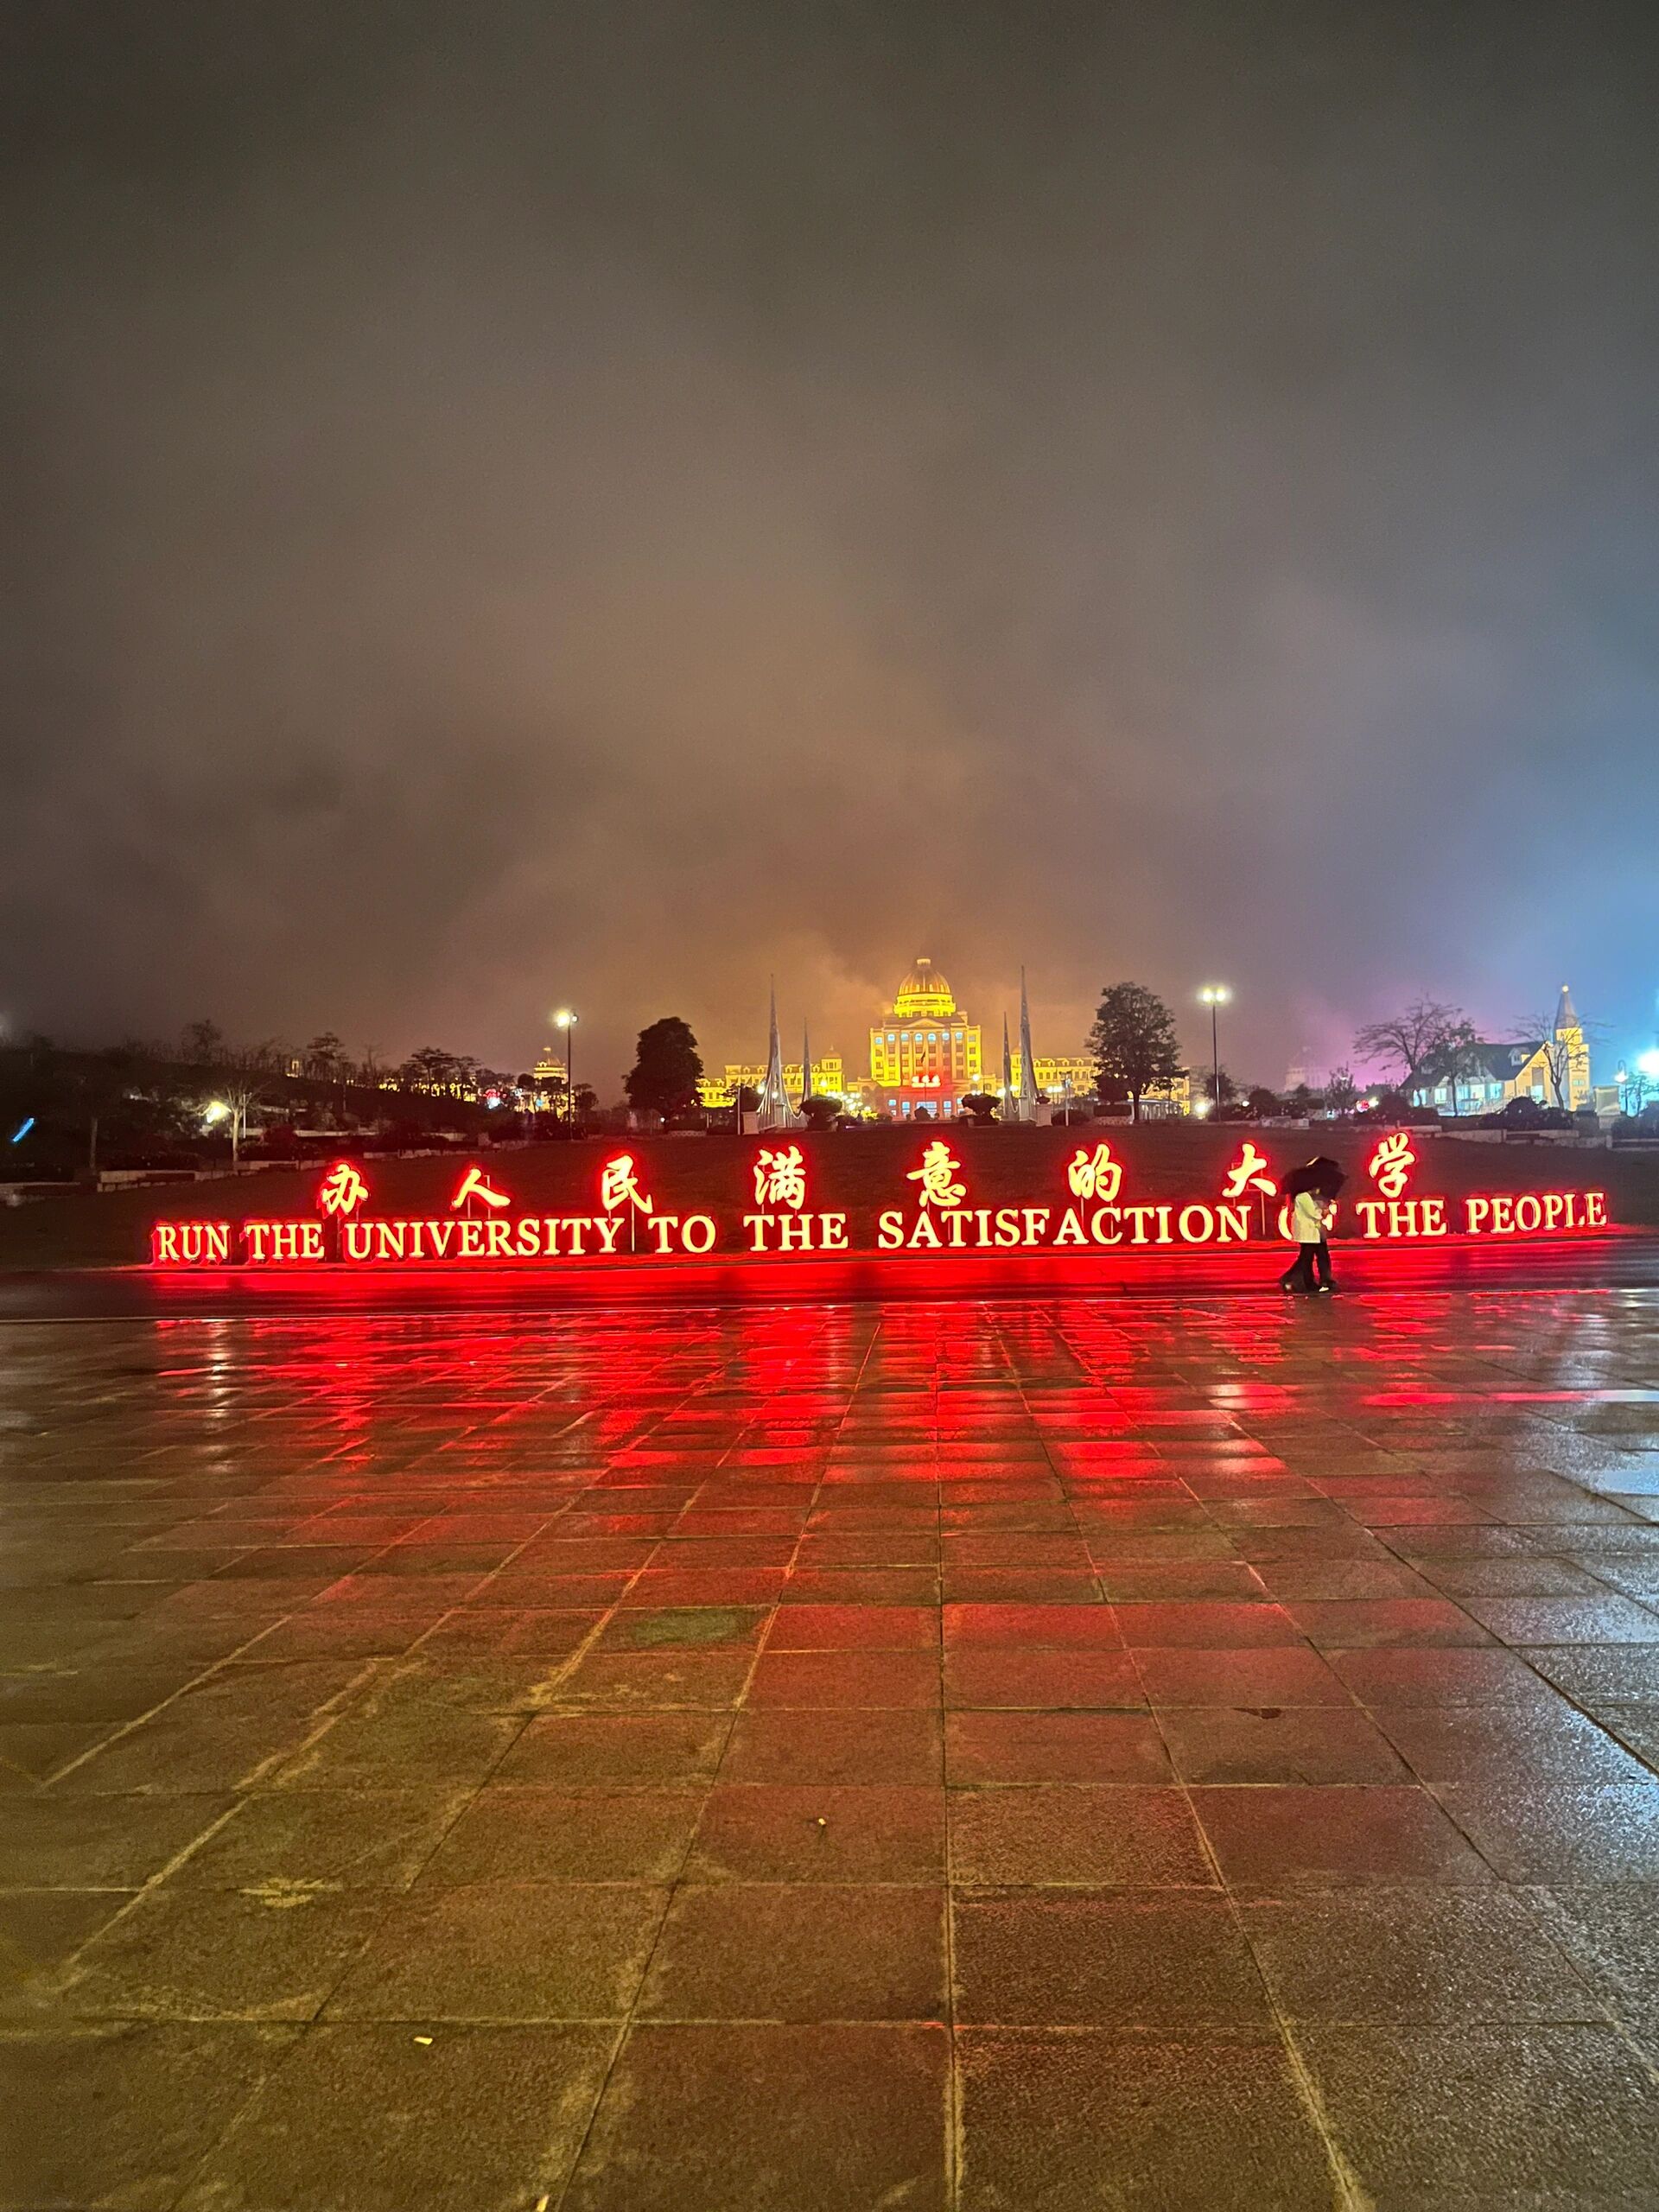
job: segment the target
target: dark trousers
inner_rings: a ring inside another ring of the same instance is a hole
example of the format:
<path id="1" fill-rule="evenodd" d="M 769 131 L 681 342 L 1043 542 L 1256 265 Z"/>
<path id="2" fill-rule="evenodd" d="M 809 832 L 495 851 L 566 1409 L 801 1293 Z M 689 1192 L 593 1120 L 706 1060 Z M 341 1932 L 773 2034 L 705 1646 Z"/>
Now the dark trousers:
<path id="1" fill-rule="evenodd" d="M 1316 1243 L 1300 1243 L 1297 1260 L 1281 1278 L 1284 1287 L 1312 1294 L 1320 1283 L 1329 1287 L 1333 1281 L 1327 1239 L 1322 1237 Z"/>

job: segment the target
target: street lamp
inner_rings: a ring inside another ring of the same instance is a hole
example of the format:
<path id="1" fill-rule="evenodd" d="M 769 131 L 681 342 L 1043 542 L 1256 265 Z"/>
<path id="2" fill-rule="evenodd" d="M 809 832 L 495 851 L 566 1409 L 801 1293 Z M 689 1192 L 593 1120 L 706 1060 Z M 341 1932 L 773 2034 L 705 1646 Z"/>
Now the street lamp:
<path id="1" fill-rule="evenodd" d="M 233 1170 L 239 1164 L 239 1141 L 243 1133 L 242 1118 L 236 1103 L 215 1099 L 204 1110 L 204 1123 L 210 1127 L 228 1118 Z"/>
<path id="2" fill-rule="evenodd" d="M 1230 988 L 1221 984 L 1205 984 L 1198 993 L 1200 1001 L 1209 1006 L 1211 1014 L 1213 1086 L 1213 1109 L 1218 1118 L 1223 1107 L 1219 1084 L 1218 1009 L 1220 1005 L 1230 1001 L 1232 995 Z"/>
<path id="3" fill-rule="evenodd" d="M 564 1008 L 555 1014 L 555 1023 L 565 1033 L 567 1071 L 566 1116 L 568 1124 L 574 1134 L 575 1121 L 573 1077 L 573 1032 L 579 1018 L 575 1013 Z"/>

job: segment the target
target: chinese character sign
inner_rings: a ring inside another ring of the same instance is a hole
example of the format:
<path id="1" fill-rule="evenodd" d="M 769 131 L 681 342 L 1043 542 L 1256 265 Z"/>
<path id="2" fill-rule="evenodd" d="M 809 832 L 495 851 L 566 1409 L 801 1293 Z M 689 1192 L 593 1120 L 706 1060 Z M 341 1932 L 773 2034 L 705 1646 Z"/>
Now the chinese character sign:
<path id="1" fill-rule="evenodd" d="M 627 1202 L 639 1211 L 648 1213 L 652 1211 L 653 1200 L 639 1187 L 632 1155 L 620 1154 L 606 1163 L 601 1169 L 600 1194 L 602 1205 L 609 1213 Z"/>
<path id="2" fill-rule="evenodd" d="M 1250 1141 L 1246 1140 L 1241 1157 L 1228 1168 L 1226 1185 L 1221 1195 L 1224 1203 L 1236 1200 L 1251 1189 L 1266 1196 L 1276 1195 L 1277 1184 L 1268 1173 L 1268 1162 Z"/>
<path id="3" fill-rule="evenodd" d="M 1407 1190 L 1416 1158 L 1408 1134 L 1402 1131 L 1384 1136 L 1369 1163 L 1369 1172 L 1383 1198 L 1398 1200 Z"/>
<path id="4" fill-rule="evenodd" d="M 317 1193 L 317 1204 L 320 1211 L 338 1217 L 349 1216 L 365 1202 L 369 1194 L 366 1183 L 357 1169 L 349 1163 L 342 1162 L 334 1166 L 324 1178 Z"/>
<path id="5" fill-rule="evenodd" d="M 1096 1145 L 1092 1154 L 1081 1147 L 1067 1166 L 1067 1179 L 1071 1193 L 1081 1198 L 1111 1205 L 1116 1201 L 1121 1189 L 1123 1172 L 1122 1164 L 1113 1158 L 1109 1143 L 1103 1141 Z"/>
<path id="6" fill-rule="evenodd" d="M 798 1211 L 804 1207 L 806 1196 L 805 1159 L 799 1145 L 791 1145 L 782 1149 L 761 1149 L 753 1169 L 754 1196 L 757 1207 L 782 1206 Z"/>
<path id="7" fill-rule="evenodd" d="M 493 1189 L 480 1167 L 469 1167 L 450 1203 L 452 1210 L 459 1210 L 469 1198 L 475 1198 L 492 1209 L 505 1208 L 512 1204 L 509 1195 Z"/>
<path id="8" fill-rule="evenodd" d="M 925 1208 L 933 1205 L 946 1209 L 957 1207 L 966 1195 L 965 1186 L 952 1179 L 959 1171 L 959 1163 L 952 1157 L 946 1142 L 936 1139 L 927 1145 L 919 1167 L 908 1173 L 907 1179 L 918 1184 L 918 1204 Z"/>

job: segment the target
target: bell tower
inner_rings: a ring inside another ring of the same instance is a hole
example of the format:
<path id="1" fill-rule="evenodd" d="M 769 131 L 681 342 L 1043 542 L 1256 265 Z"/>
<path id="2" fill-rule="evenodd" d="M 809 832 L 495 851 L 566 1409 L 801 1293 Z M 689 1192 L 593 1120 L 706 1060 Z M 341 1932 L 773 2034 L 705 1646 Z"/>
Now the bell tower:
<path id="1" fill-rule="evenodd" d="M 1574 1007 L 1567 984 L 1562 984 L 1552 1031 L 1552 1058 L 1562 1102 L 1572 1112 L 1590 1106 L 1592 1097 L 1589 1050 L 1583 1028 Z"/>

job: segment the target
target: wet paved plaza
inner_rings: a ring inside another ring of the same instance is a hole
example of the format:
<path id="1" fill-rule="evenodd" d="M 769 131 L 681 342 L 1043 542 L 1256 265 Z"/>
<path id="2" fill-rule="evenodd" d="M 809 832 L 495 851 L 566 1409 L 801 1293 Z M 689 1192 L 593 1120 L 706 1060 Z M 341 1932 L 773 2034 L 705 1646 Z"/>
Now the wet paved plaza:
<path id="1" fill-rule="evenodd" d="M 1659 2205 L 1659 1293 L 1624 1290 L 1170 1305 L 1090 1302 L 9 1325 L 0 1349 L 0 2208 L 245 2212 L 1072 2212 L 1072 2208 L 1578 2208 Z"/>

